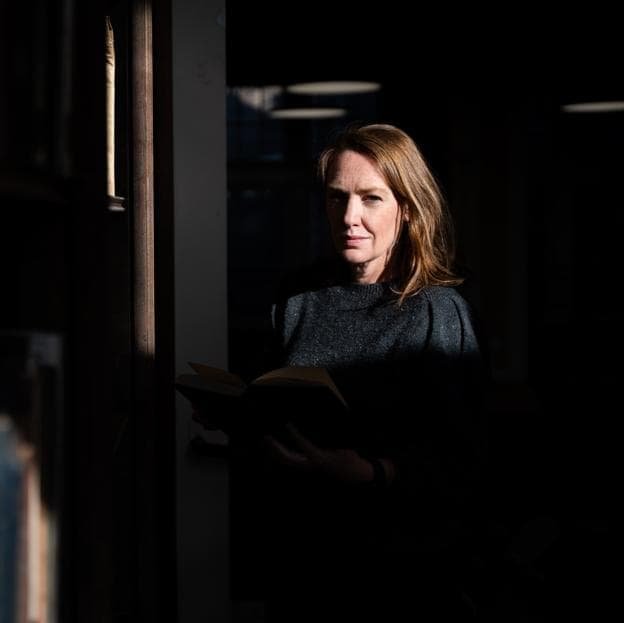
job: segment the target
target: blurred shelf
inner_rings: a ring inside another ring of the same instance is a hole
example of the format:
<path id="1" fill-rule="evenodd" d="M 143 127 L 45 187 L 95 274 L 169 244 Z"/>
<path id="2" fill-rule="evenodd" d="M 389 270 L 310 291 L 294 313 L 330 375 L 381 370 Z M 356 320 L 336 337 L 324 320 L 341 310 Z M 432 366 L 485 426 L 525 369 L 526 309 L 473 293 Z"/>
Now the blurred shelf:
<path id="1" fill-rule="evenodd" d="M 8 208 L 7 200 L 30 203 L 54 205 L 64 207 L 70 204 L 69 196 L 70 192 L 69 182 L 63 177 L 43 173 L 2 171 L 0 175 L 0 209 Z"/>

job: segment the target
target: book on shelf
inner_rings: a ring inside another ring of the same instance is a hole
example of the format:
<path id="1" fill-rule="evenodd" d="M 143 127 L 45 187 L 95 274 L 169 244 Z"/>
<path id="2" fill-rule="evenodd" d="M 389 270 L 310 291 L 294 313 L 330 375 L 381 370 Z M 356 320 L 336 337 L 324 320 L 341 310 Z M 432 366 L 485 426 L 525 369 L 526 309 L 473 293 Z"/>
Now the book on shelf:
<path id="1" fill-rule="evenodd" d="M 210 426 L 229 435 L 254 436 L 283 433 L 285 423 L 290 422 L 313 441 L 323 445 L 342 446 L 349 441 L 350 432 L 348 403 L 326 369 L 319 367 L 291 366 L 271 370 L 249 381 L 245 380 L 238 375 L 222 369 L 196 362 L 188 362 L 194 373 L 181 374 L 175 378 L 175 388 L 192 403 L 204 422 L 210 421 Z"/>

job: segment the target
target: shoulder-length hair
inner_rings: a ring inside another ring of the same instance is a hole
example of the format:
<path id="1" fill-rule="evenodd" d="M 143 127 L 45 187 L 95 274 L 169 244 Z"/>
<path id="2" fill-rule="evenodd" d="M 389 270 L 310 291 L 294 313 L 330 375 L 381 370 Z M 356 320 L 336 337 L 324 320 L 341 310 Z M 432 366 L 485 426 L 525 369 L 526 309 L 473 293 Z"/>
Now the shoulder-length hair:
<path id="1" fill-rule="evenodd" d="M 370 159 L 376 166 L 393 193 L 400 209 L 400 229 L 397 240 L 383 275 L 383 279 L 389 278 L 394 282 L 400 303 L 423 288 L 434 285 L 452 286 L 460 284 L 464 280 L 453 271 L 454 251 L 453 224 L 441 191 L 415 142 L 406 133 L 394 126 L 386 124 L 373 124 L 360 126 L 350 126 L 341 132 L 321 154 L 318 161 L 318 172 L 324 188 L 338 155 L 347 150 L 356 152 Z"/>

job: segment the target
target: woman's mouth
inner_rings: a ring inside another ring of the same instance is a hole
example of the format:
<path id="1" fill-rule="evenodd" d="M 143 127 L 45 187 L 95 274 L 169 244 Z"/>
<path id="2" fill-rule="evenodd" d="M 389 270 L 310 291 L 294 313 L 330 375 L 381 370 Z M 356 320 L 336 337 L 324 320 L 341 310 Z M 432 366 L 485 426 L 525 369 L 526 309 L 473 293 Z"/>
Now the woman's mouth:
<path id="1" fill-rule="evenodd" d="M 342 241 L 345 246 L 358 246 L 360 245 L 369 238 L 365 236 L 352 236 L 346 235 L 342 237 Z"/>

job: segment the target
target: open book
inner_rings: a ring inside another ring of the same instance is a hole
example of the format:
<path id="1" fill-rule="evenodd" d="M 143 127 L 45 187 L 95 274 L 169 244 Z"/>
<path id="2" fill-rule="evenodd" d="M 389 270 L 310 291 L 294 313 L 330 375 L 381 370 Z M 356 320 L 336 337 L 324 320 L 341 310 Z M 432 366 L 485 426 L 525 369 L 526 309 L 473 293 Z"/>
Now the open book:
<path id="1" fill-rule="evenodd" d="M 327 445 L 345 445 L 348 437 L 348 404 L 326 369 L 322 368 L 294 366 L 272 370 L 248 382 L 237 375 L 222 369 L 195 362 L 188 362 L 196 374 L 181 374 L 175 380 L 175 388 L 189 400 L 209 419 L 212 426 L 230 435 L 252 436 L 266 434 L 280 434 L 286 422 L 291 422 L 313 441 Z"/>

